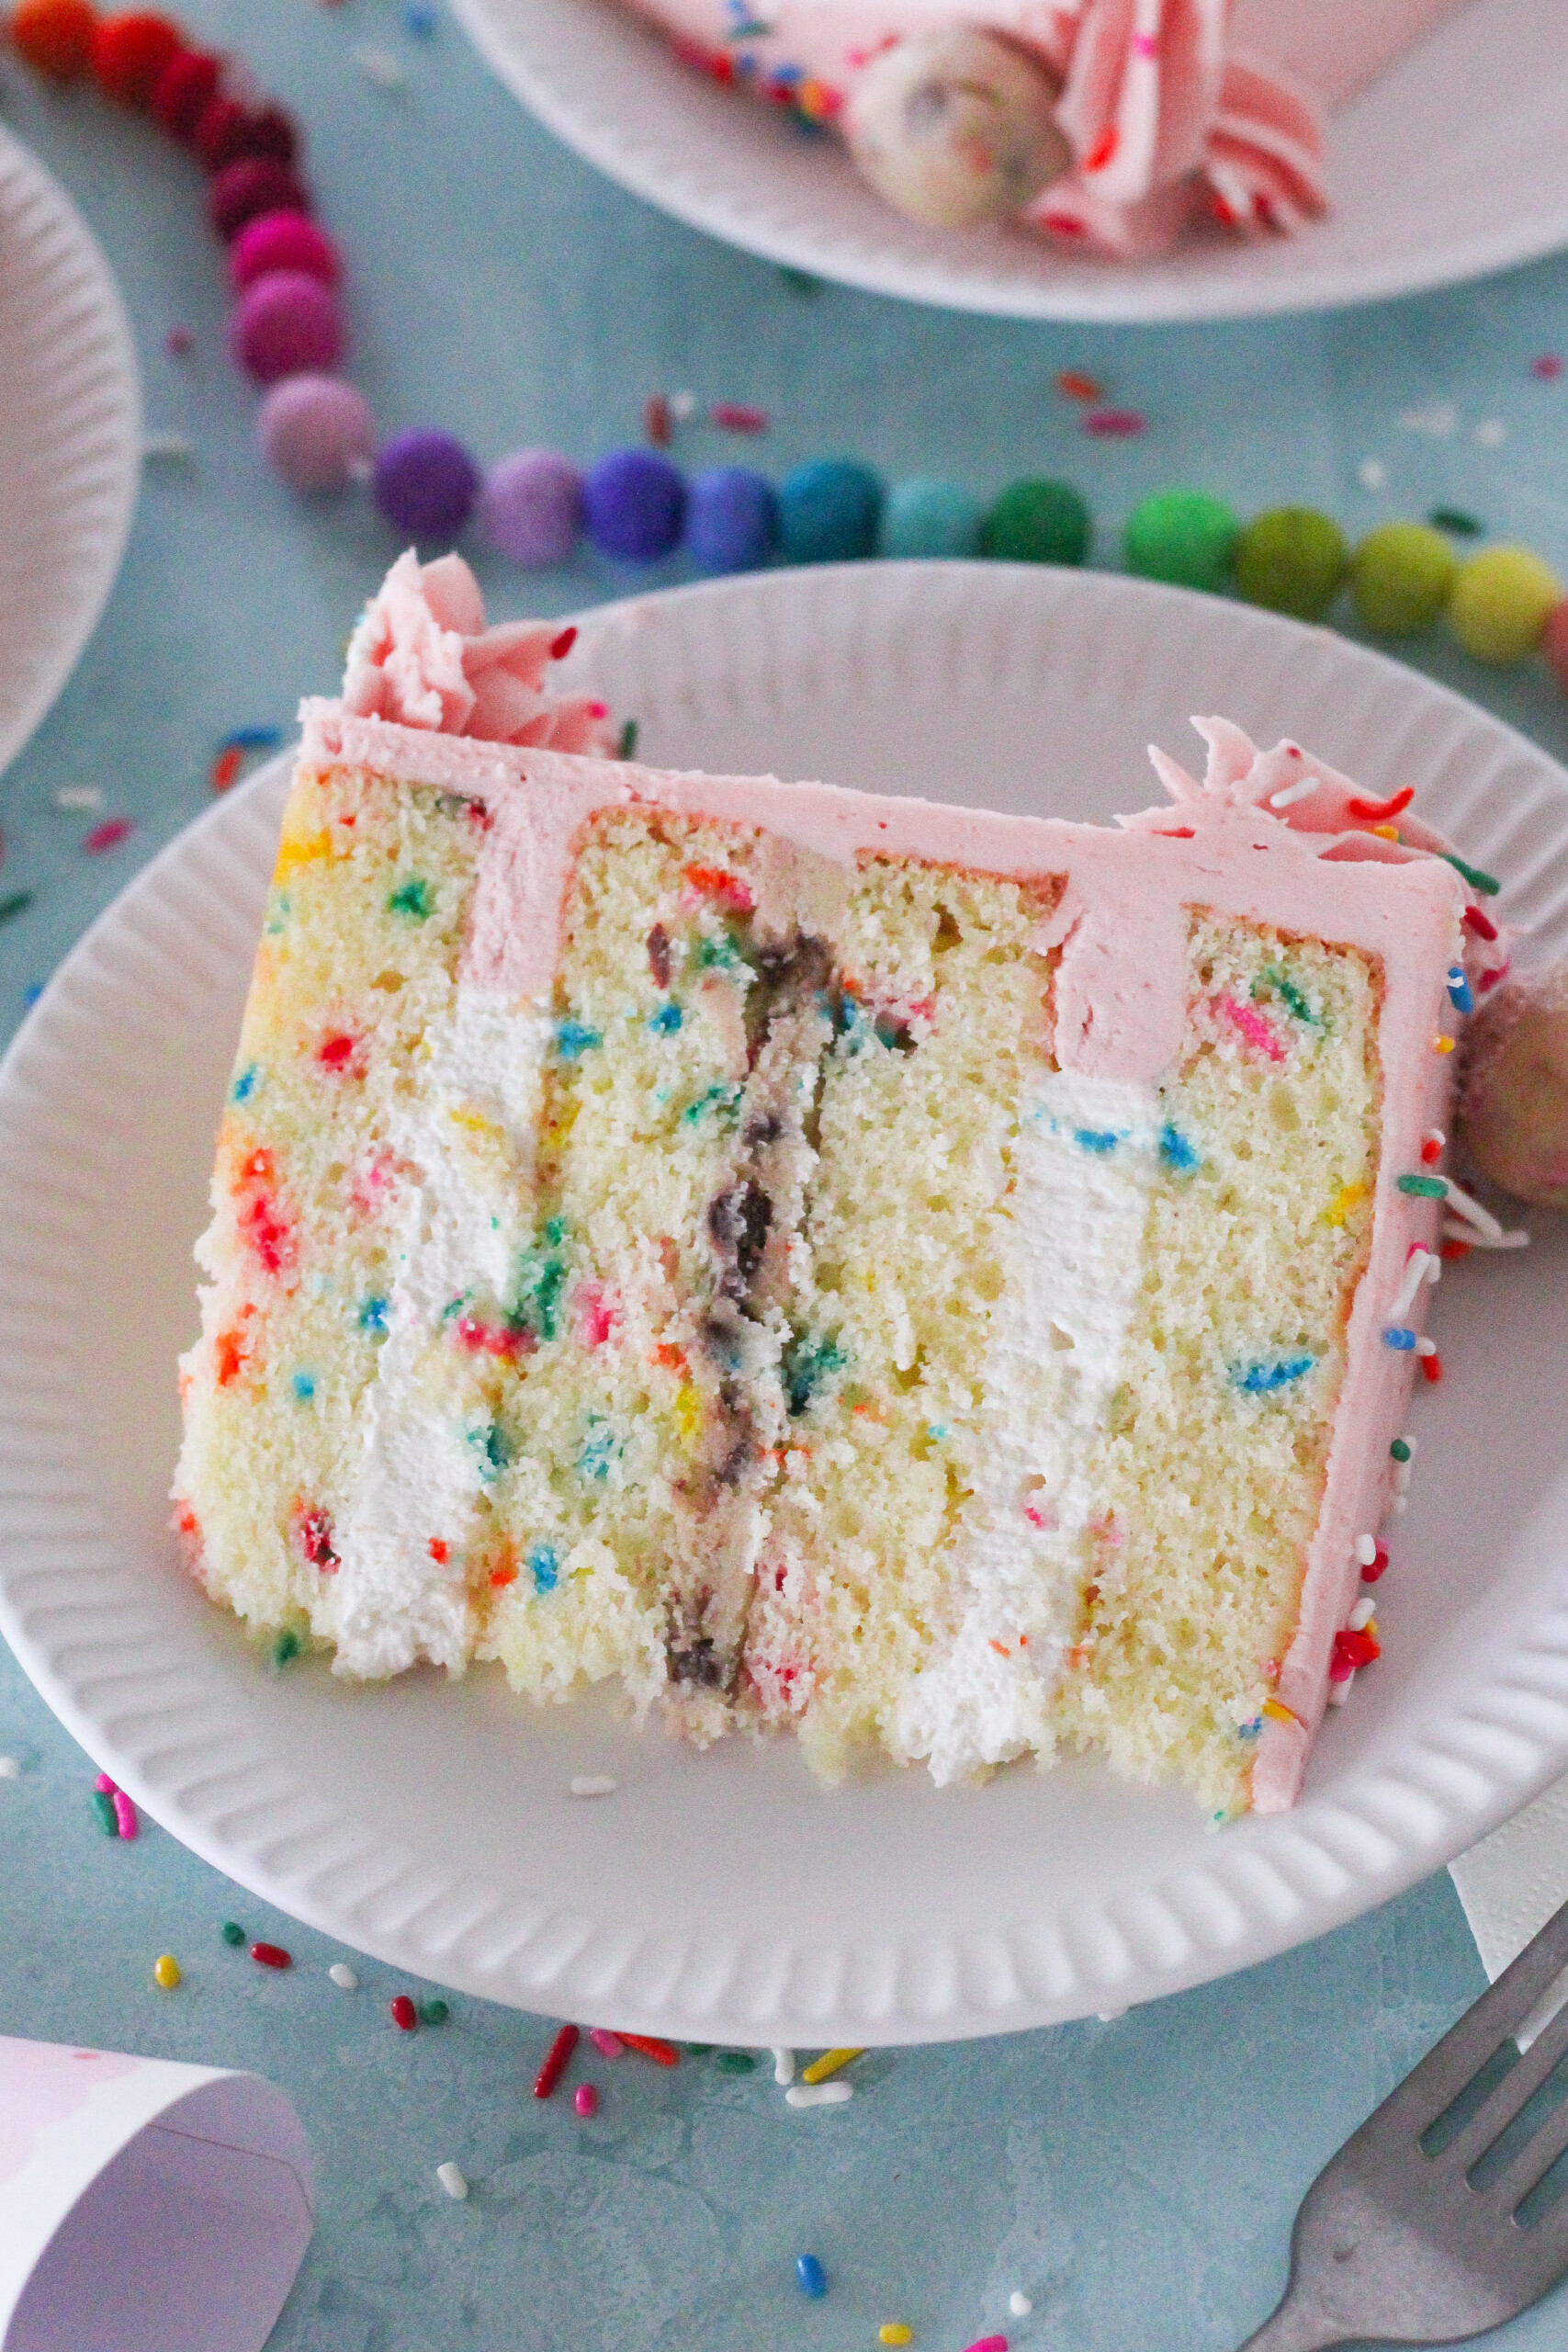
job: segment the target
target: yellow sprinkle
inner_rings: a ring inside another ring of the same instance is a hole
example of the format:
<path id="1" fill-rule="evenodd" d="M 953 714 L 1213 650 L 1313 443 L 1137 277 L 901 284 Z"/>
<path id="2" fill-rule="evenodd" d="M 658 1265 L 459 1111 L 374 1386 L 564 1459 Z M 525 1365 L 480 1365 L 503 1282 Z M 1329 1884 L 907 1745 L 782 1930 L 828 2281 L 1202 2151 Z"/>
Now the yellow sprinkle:
<path id="1" fill-rule="evenodd" d="M 1433 1040 L 1434 1050 L 1440 1054 L 1445 1054 L 1454 1050 L 1456 1040 L 1450 1036 L 1438 1036 Z"/>
<path id="2" fill-rule="evenodd" d="M 1375 836 L 1397 842 L 1400 837 L 1396 827 L 1391 824 L 1372 826 L 1369 829 Z"/>
<path id="3" fill-rule="evenodd" d="M 806 2085 L 814 2085 L 829 2078 L 863 2052 L 858 2048 L 840 2048 L 829 2050 L 803 2070 L 801 2079 Z"/>
<path id="4" fill-rule="evenodd" d="M 1299 1723 L 1300 1719 L 1290 1707 L 1271 1696 L 1262 1702 L 1261 1712 L 1264 1716 L 1275 1721 L 1293 1723 Z"/>
<path id="5" fill-rule="evenodd" d="M 165 1953 L 159 1956 L 154 1962 L 152 1972 L 154 1981 L 160 1989 L 172 1990 L 181 1983 L 181 1971 L 177 1962 L 172 1954 Z"/>
<path id="6" fill-rule="evenodd" d="M 275 884 L 286 880 L 290 873 L 300 865 L 330 857 L 333 851 L 332 836 L 324 828 L 312 835 L 288 834 L 280 841 L 273 877 Z"/>
<path id="7" fill-rule="evenodd" d="M 1353 1182 L 1339 1187 L 1325 1215 L 1325 1221 L 1335 1227 L 1341 1227 L 1345 1224 L 1348 1211 L 1365 1195 L 1367 1188 L 1361 1182 Z"/>
<path id="8" fill-rule="evenodd" d="M 908 2324 L 901 2323 L 888 2323 L 879 2327 L 878 2335 L 880 2343 L 888 2346 L 906 2346 L 912 2341 L 913 2331 Z"/>
<path id="9" fill-rule="evenodd" d="M 678 1438 L 684 1451 L 690 1453 L 694 1450 L 701 1422 L 701 1403 L 698 1391 L 693 1384 L 684 1381 L 677 1393 L 673 1408 Z"/>

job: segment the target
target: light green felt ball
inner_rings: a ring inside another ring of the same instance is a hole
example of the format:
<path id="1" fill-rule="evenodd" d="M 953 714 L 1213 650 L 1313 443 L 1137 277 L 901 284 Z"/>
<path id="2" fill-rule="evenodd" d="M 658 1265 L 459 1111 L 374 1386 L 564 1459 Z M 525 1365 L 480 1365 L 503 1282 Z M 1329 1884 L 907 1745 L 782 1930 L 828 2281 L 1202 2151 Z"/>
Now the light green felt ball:
<path id="1" fill-rule="evenodd" d="M 983 510 L 972 493 L 956 484 L 938 480 L 916 478 L 895 484 L 889 493 L 881 516 L 879 553 L 887 558 L 969 558 L 978 552 Z"/>
<path id="2" fill-rule="evenodd" d="M 1079 565 L 1086 560 L 1090 537 L 1090 515 L 1083 500 L 1070 485 L 1055 481 L 1024 479 L 1011 484 L 1002 492 L 986 515 L 981 529 L 981 551 L 991 560 Z"/>
<path id="3" fill-rule="evenodd" d="M 1522 661 L 1540 647 L 1550 616 L 1562 599 L 1563 590 L 1548 565 L 1529 549 L 1516 546 L 1501 546 L 1482 551 L 1461 565 L 1448 602 L 1447 619 L 1453 635 L 1466 650 L 1481 661 L 1500 665 Z"/>
<path id="4" fill-rule="evenodd" d="M 1441 613 L 1459 570 L 1459 561 L 1446 537 L 1428 526 L 1397 522 L 1377 527 L 1361 541 L 1351 559 L 1350 585 L 1355 610 L 1363 626 L 1374 633 L 1396 636 L 1415 635 L 1430 627 Z"/>
<path id="5" fill-rule="evenodd" d="M 1328 516 L 1310 508 L 1292 505 L 1261 513 L 1243 530 L 1235 547 L 1234 566 L 1238 593 L 1248 602 L 1308 621 L 1318 620 L 1330 605 L 1344 576 L 1348 559 L 1348 546 L 1337 524 Z"/>
<path id="6" fill-rule="evenodd" d="M 1219 593 L 1226 586 L 1240 527 L 1236 515 L 1224 502 L 1201 492 L 1179 488 L 1157 492 L 1142 502 L 1129 517 L 1124 529 L 1123 554 L 1127 570 L 1145 578 Z"/>

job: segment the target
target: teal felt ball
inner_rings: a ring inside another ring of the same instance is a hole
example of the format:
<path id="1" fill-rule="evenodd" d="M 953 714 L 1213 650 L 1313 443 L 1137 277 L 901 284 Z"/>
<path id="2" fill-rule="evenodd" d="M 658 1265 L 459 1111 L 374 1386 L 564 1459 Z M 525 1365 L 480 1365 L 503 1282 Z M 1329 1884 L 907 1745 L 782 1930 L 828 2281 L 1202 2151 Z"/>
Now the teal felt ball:
<path id="1" fill-rule="evenodd" d="M 1147 579 L 1216 593 L 1226 587 L 1240 527 L 1237 516 L 1224 502 L 1198 490 L 1176 488 L 1151 494 L 1134 510 L 1124 527 L 1123 556 L 1127 571 Z"/>
<path id="2" fill-rule="evenodd" d="M 979 551 L 982 514 L 980 504 L 970 492 L 955 483 L 922 477 L 897 483 L 889 493 L 881 519 L 879 551 L 884 557 L 895 559 L 970 558 Z"/>
<path id="3" fill-rule="evenodd" d="M 998 560 L 1079 565 L 1085 561 L 1090 542 L 1091 523 L 1089 509 L 1077 491 L 1066 483 L 1044 479 L 1022 479 L 1003 490 L 986 515 L 982 528 L 982 550 L 987 557 Z"/>
<path id="4" fill-rule="evenodd" d="M 1241 533 L 1235 547 L 1234 566 L 1238 594 L 1247 602 L 1307 621 L 1317 621 L 1330 606 L 1348 567 L 1348 550 L 1342 533 L 1331 517 L 1310 508 L 1294 506 L 1271 509 L 1257 516 Z"/>
<path id="5" fill-rule="evenodd" d="M 778 485 L 778 533 L 781 554 L 789 564 L 816 564 L 868 558 L 874 554 L 885 492 L 881 479 L 871 468 L 849 459 L 818 459 L 795 468 Z"/>

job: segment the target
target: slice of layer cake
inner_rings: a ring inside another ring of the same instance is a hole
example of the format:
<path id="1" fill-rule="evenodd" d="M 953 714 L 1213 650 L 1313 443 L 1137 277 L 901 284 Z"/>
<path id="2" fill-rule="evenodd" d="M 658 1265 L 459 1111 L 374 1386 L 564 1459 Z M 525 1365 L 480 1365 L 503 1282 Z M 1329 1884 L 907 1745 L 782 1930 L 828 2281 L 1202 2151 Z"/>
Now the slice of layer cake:
<path id="1" fill-rule="evenodd" d="M 356 635 L 344 701 L 310 705 L 218 1151 L 200 1339 L 184 1363 L 186 1435 L 175 1491 L 197 1579 L 258 1629 L 327 1649 L 348 1677 L 499 1658 L 517 1690 L 552 1700 L 611 1676 L 694 1738 L 789 1725 L 828 1778 L 869 1744 L 950 1780 L 1015 1757 L 1089 1749 L 1134 1777 L 1180 1776 L 1221 1811 L 1292 1803 L 1392 1486 L 1439 1210 L 1430 1137 L 1446 1114 L 1450 967 L 1503 959 L 1463 918 L 1467 887 L 1427 835 L 1288 742 L 1267 753 L 1213 719 L 1204 784 L 1154 754 L 1174 804 L 1104 829 L 765 780 L 663 773 L 538 744 L 599 728 L 603 713 L 543 694 L 549 630 L 487 632 L 467 576 L 403 559 Z M 524 698 L 484 687 L 501 639 Z"/>

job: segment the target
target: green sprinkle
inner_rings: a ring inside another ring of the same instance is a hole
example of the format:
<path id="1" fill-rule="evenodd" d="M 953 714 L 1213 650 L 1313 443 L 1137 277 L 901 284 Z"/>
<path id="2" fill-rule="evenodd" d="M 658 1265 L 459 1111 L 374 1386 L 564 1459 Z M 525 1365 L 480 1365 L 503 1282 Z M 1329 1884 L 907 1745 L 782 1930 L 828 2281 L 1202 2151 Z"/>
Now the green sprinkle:
<path id="1" fill-rule="evenodd" d="M 227 1945 L 237 1948 L 246 1943 L 246 1932 L 240 1924 L 231 1920 L 223 1922 L 220 1931 L 221 1939 Z"/>
<path id="2" fill-rule="evenodd" d="M 823 291 L 823 281 L 812 274 L 791 266 L 781 266 L 779 275 L 785 288 L 795 295 L 804 298 L 814 298 Z"/>
<path id="3" fill-rule="evenodd" d="M 1396 1463 L 1404 1464 L 1411 1460 L 1411 1447 L 1404 1438 L 1396 1438 L 1390 1446 L 1391 1456 Z"/>
<path id="4" fill-rule="evenodd" d="M 754 2055 L 743 2051 L 721 2051 L 716 2060 L 716 2068 L 726 2075 L 749 2075 L 756 2070 L 757 2061 Z"/>
<path id="5" fill-rule="evenodd" d="M 783 1365 L 786 1400 L 791 1418 L 796 1418 L 806 1410 L 821 1386 L 835 1374 L 846 1368 L 847 1357 L 834 1339 L 804 1334 L 794 1337 L 784 1351 Z"/>
<path id="6" fill-rule="evenodd" d="M 491 1420 L 482 1428 L 468 1430 L 468 1442 L 479 1456 L 479 1474 L 482 1483 L 490 1483 L 507 1466 L 511 1459 L 511 1451 L 505 1434 L 497 1422 Z"/>
<path id="7" fill-rule="evenodd" d="M 689 2055 L 695 2057 L 711 2053 L 716 2045 L 697 2044 L 688 2042 L 682 2046 Z"/>
<path id="8" fill-rule="evenodd" d="M 1445 1179 L 1411 1173 L 1399 1175 L 1396 1188 L 1402 1193 L 1412 1196 L 1439 1200 L 1447 1198 L 1449 1187 Z"/>
<path id="9" fill-rule="evenodd" d="M 450 2014 L 448 2005 L 445 2000 L 436 1997 L 422 2002 L 418 2007 L 418 2015 L 423 2023 L 433 2026 L 446 2023 Z"/>
<path id="10" fill-rule="evenodd" d="M 639 732 L 638 722 L 634 717 L 626 720 L 619 732 L 616 755 L 623 761 L 629 761 L 635 756 Z"/>
<path id="11" fill-rule="evenodd" d="M 717 1116 L 735 1114 L 742 1090 L 737 1083 L 715 1084 L 687 1107 L 682 1115 L 683 1124 L 695 1125 L 706 1110 L 715 1109 Z"/>
<path id="12" fill-rule="evenodd" d="M 1438 506 L 1432 509 L 1427 518 L 1430 526 L 1456 536 L 1470 537 L 1481 536 L 1485 527 L 1481 520 L 1466 511 L 1446 506 Z"/>
<path id="13" fill-rule="evenodd" d="M 1265 985 L 1272 988 L 1288 1009 L 1295 1017 L 1314 1027 L 1323 1026 L 1320 1018 L 1301 989 L 1283 973 L 1273 967 L 1267 967 L 1254 985 L 1251 993 L 1255 1001 Z"/>
<path id="14" fill-rule="evenodd" d="M 299 1655 L 302 1646 L 299 1634 L 292 1628 L 285 1628 L 276 1637 L 270 1651 L 270 1662 L 275 1669 L 281 1669 Z"/>
<path id="15" fill-rule="evenodd" d="M 101 1828 L 106 1836 L 118 1838 L 118 1824 L 113 1801 L 106 1792 L 95 1791 L 91 1798 L 92 1806 Z"/>
<path id="16" fill-rule="evenodd" d="M 1440 853 L 1444 857 L 1470 886 L 1482 895 L 1489 897 L 1498 895 L 1502 886 L 1498 879 L 1483 870 L 1471 865 L 1452 853 Z"/>
<path id="17" fill-rule="evenodd" d="M 434 910 L 434 897 L 430 884 L 423 878 L 413 877 L 402 884 L 390 894 L 387 901 L 388 910 L 397 914 L 408 916 L 422 922 L 428 919 Z"/>
<path id="18" fill-rule="evenodd" d="M 0 900 L 0 924 L 6 923 L 19 916 L 32 904 L 35 894 L 29 890 L 21 890 L 11 893 Z"/>
<path id="19" fill-rule="evenodd" d="M 603 1045 L 602 1033 L 570 1018 L 560 1021 L 556 1026 L 556 1049 L 562 1061 L 575 1062 L 586 1052 Z"/>

